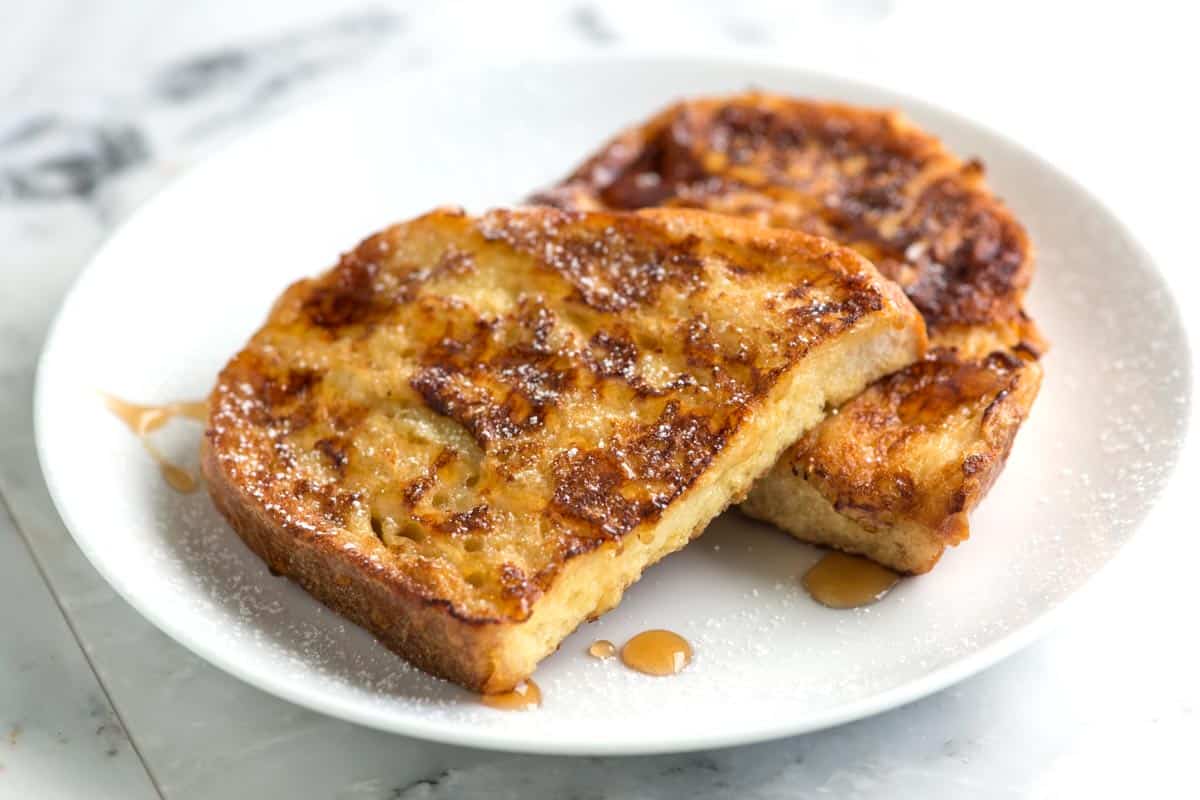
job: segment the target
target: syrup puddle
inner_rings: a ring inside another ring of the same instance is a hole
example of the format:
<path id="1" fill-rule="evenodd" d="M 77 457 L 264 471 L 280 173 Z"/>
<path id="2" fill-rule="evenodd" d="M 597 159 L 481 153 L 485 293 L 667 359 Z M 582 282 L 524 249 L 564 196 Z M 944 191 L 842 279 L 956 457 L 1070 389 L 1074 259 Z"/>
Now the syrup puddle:
<path id="1" fill-rule="evenodd" d="M 607 660 L 613 658 L 616 654 L 616 647 L 611 641 L 605 640 L 597 640 L 591 644 L 586 652 L 592 657 L 599 660 Z"/>
<path id="2" fill-rule="evenodd" d="M 900 575 L 867 559 L 839 552 L 829 552 L 802 577 L 802 584 L 813 599 L 828 607 L 838 609 L 850 609 L 869 605 L 881 599 L 898 583 Z"/>
<path id="3" fill-rule="evenodd" d="M 160 405 L 144 405 L 134 404 L 108 394 L 103 394 L 107 408 L 123 422 L 139 440 L 146 451 L 156 463 L 165 482 L 173 489 L 182 493 L 194 492 L 198 485 L 198 478 L 188 470 L 170 461 L 149 439 L 149 434 L 160 429 L 174 419 L 183 417 L 204 423 L 207 418 L 207 405 L 203 402 L 179 402 Z"/>
<path id="4" fill-rule="evenodd" d="M 529 679 L 521 683 L 511 691 L 502 693 L 481 695 L 481 702 L 490 708 L 507 711 L 525 711 L 537 708 L 541 705 L 541 692 L 539 687 L 533 680 Z"/>
<path id="5" fill-rule="evenodd" d="M 627 667 L 646 674 L 656 676 L 665 676 L 677 674 L 691 662 L 693 655 L 692 647 L 686 639 L 670 630 L 652 629 L 638 634 L 629 640 L 621 650 L 621 660 Z"/>

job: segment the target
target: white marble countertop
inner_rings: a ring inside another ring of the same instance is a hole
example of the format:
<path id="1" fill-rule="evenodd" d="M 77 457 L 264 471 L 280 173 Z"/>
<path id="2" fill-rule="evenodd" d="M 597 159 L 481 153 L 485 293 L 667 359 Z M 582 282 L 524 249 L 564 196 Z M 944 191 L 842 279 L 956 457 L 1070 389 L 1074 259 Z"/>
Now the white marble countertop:
<path id="1" fill-rule="evenodd" d="M 1195 209 L 1197 119 L 1191 82 L 1200 70 L 1188 19 L 1142 3 L 1135 14 L 1102 7 L 1012 3 L 987 11 L 905 2 L 698 2 L 347 4 L 326 0 L 181 3 L 44 1 L 38 4 L 0 3 L 0 272 L 6 300 L 0 310 L 0 797 L 336 798 L 517 797 L 936 797 L 1196 796 L 1198 781 L 1189 761 L 1200 738 L 1200 660 L 1193 587 L 1200 542 L 1187 499 L 1200 477 L 1195 446 L 1138 539 L 1043 641 L 955 688 L 893 712 L 825 732 L 744 748 L 686 755 L 620 759 L 547 758 L 470 751 L 378 733 L 309 712 L 240 684 L 167 639 L 122 602 L 82 558 L 48 501 L 34 454 L 30 408 L 34 364 L 44 332 L 62 294 L 100 240 L 153 190 L 215 143 L 319 89 L 352 84 L 366 73 L 625 49 L 736 50 L 875 81 L 949 106 L 1018 138 L 1073 174 L 1108 202 L 1146 243 L 1180 296 L 1199 290 L 1185 214 Z"/>

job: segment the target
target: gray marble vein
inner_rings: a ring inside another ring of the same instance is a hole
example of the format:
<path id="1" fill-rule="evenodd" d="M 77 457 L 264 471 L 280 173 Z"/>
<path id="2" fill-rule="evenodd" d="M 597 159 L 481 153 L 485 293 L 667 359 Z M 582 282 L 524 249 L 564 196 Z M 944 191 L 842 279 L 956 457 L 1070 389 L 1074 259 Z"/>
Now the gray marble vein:
<path id="1" fill-rule="evenodd" d="M 0 123 L 0 203 L 70 198 L 91 199 L 104 183 L 148 163 L 158 150 L 172 151 L 278 108 L 335 71 L 365 59 L 381 45 L 403 33 L 403 16 L 386 10 L 368 9 L 270 38 L 185 57 L 164 65 L 140 88 L 113 106 L 123 110 L 122 116 L 105 113 L 78 116 L 54 110 L 15 116 Z"/>
<path id="2" fill-rule="evenodd" d="M 571 23 L 577 32 L 585 39 L 595 44 L 604 45 L 610 44 L 617 40 L 618 36 L 606 23 L 600 10 L 595 5 L 581 4 L 572 9 L 570 16 Z"/>
<path id="3" fill-rule="evenodd" d="M 72 196 L 87 197 L 93 194 L 99 185 L 110 177 L 145 162 L 149 155 L 147 143 L 136 127 L 124 122 L 103 122 L 89 123 L 53 115 L 45 115 L 25 119 L 0 140 L 0 200 L 46 200 Z"/>

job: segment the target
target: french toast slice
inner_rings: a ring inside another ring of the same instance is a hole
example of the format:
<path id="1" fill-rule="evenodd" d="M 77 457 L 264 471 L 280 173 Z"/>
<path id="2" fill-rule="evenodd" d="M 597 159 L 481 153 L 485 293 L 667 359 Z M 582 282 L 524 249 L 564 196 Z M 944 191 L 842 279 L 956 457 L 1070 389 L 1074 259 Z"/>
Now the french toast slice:
<path id="1" fill-rule="evenodd" d="M 276 303 L 265 324 L 223 370 L 212 393 L 202 463 L 214 502 L 255 553 L 418 667 L 475 690 L 497 692 L 513 688 L 580 623 L 608 611 L 648 565 L 685 544 L 752 484 L 826 410 L 860 393 L 870 382 L 921 357 L 926 343 L 923 321 L 904 295 L 857 253 L 822 239 L 698 211 L 654 210 L 638 213 L 570 213 L 546 208 L 492 212 L 479 218 L 439 210 L 369 237 L 324 275 L 292 285 Z"/>
<path id="2" fill-rule="evenodd" d="M 946 547 L 969 537 L 968 513 L 978 504 L 1001 471 L 1016 434 L 1036 397 L 1043 371 L 1037 361 L 1046 344 L 1021 305 L 1033 271 L 1033 252 L 1025 230 L 987 188 L 979 161 L 964 162 L 899 113 L 757 93 L 680 102 L 613 139 L 557 186 L 534 195 L 531 202 L 571 209 L 633 209 L 656 206 L 701 208 L 827 237 L 857 249 L 903 288 L 927 321 L 931 346 L 927 359 L 881 381 L 809 431 L 755 487 L 740 509 L 809 541 L 865 555 L 900 572 L 923 573 L 934 566 Z"/>

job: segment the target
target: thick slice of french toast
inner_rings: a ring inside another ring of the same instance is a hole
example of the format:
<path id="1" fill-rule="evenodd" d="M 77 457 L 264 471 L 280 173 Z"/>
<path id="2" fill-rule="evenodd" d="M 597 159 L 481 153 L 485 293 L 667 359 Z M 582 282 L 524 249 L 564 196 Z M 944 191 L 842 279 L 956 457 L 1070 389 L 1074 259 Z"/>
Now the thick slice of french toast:
<path id="1" fill-rule="evenodd" d="M 928 359 L 887 378 L 841 408 L 798 442 L 754 489 L 741 509 L 809 541 L 866 555 L 901 572 L 920 573 L 932 568 L 946 547 L 968 538 L 968 516 L 1002 470 L 1015 435 L 1036 397 L 1042 374 L 1037 360 L 1045 344 L 1021 305 L 1033 271 L 1032 249 L 1024 229 L 986 187 L 981 163 L 962 161 L 899 114 L 753 92 L 737 96 L 681 102 L 612 140 L 559 185 L 533 196 L 534 202 L 570 209 L 633 209 L 654 206 L 701 208 L 828 237 L 857 249 L 904 289 L 928 323 L 931 347 Z"/>
<path id="2" fill-rule="evenodd" d="M 266 323 L 222 371 L 214 390 L 202 462 L 212 497 L 243 539 L 273 570 L 295 579 L 320 600 L 372 631 L 384 644 L 425 670 L 479 691 L 504 691 L 516 685 L 580 623 L 608 611 L 648 565 L 682 546 L 774 464 L 781 452 L 831 408 L 860 393 L 868 383 L 921 357 L 925 346 L 924 323 L 903 294 L 860 256 L 825 240 L 696 211 L 656 210 L 635 214 L 577 213 L 532 208 L 471 217 L 455 211 L 436 211 L 368 238 L 327 274 L 295 284 L 277 301 Z"/>

